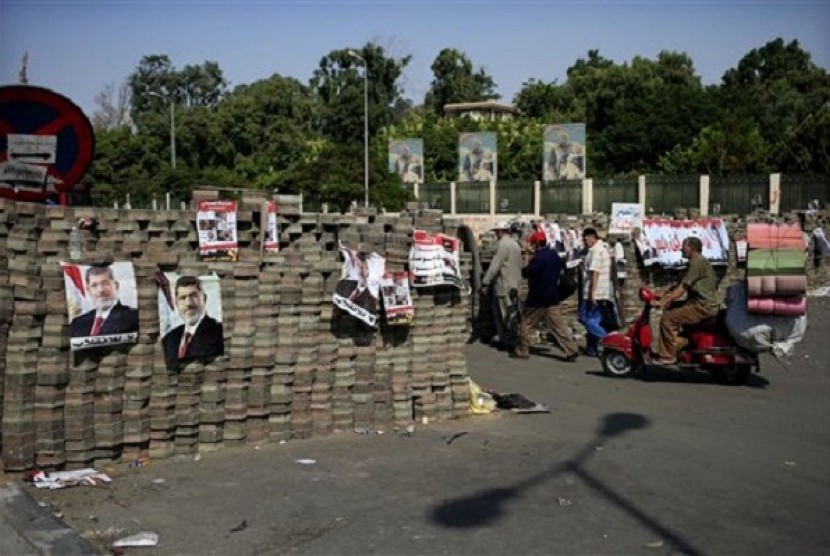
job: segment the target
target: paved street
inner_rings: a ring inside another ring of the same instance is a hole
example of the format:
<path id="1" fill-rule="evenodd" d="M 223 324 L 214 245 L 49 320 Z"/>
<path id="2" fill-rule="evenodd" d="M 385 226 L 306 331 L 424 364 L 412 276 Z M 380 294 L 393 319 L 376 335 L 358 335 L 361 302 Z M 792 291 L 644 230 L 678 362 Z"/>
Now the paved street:
<path id="1" fill-rule="evenodd" d="M 762 371 L 745 387 L 715 385 L 706 375 L 664 372 L 649 381 L 610 379 L 601 374 L 598 361 L 585 359 L 573 364 L 538 355 L 521 362 L 481 344 L 468 346 L 469 369 L 477 382 L 503 392 L 518 392 L 551 406 L 550 414 L 519 415 L 507 413 L 418 426 L 410 437 L 391 430 L 367 435 L 346 433 L 320 439 L 226 449 L 201 456 L 158 461 L 138 470 L 119 464 L 105 470 L 115 476 L 112 487 L 29 492 L 62 513 L 64 520 L 98 545 L 141 531 L 156 531 L 161 541 L 155 549 L 128 549 L 147 554 L 599 554 L 830 554 L 830 341 L 830 298 L 811 299 L 808 335 L 787 365 L 764 357 Z"/>

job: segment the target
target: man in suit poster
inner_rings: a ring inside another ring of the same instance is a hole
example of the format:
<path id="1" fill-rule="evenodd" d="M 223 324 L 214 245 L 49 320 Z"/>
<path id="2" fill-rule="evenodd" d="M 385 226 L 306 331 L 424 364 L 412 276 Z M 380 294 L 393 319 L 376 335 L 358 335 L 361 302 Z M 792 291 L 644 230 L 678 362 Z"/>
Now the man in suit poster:
<path id="1" fill-rule="evenodd" d="M 217 277 L 201 277 L 190 275 L 177 276 L 172 273 L 167 273 L 159 285 L 160 320 L 165 333 L 162 338 L 165 360 L 170 363 L 215 357 L 224 353 L 223 334 L 223 326 L 221 320 L 221 303 Z"/>
<path id="2" fill-rule="evenodd" d="M 132 264 L 128 262 L 117 262 L 110 265 L 92 266 L 61 263 L 63 273 L 70 325 L 70 346 L 73 351 L 117 344 L 136 343 L 138 336 L 138 318 L 136 284 Z"/>

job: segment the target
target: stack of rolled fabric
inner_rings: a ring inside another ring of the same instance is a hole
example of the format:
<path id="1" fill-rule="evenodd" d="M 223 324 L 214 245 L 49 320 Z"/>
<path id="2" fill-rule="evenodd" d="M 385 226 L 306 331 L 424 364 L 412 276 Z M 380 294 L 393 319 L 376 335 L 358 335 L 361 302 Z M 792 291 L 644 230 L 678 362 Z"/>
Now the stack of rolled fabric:
<path id="1" fill-rule="evenodd" d="M 806 300 L 807 280 L 805 268 L 804 239 L 799 224 L 770 224 L 756 223 L 748 225 L 747 236 L 749 251 L 747 263 L 747 289 L 748 295 L 747 308 L 749 313 L 766 315 L 787 316 L 800 316 L 806 314 Z"/>

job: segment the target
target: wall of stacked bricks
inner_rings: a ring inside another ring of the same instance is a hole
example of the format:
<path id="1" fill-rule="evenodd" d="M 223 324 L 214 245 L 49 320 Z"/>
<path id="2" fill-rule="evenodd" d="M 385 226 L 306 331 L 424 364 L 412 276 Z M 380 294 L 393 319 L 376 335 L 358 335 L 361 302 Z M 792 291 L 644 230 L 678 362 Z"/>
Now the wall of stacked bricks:
<path id="1" fill-rule="evenodd" d="M 814 258 L 815 238 L 812 233 L 814 229 L 821 228 L 826 232 L 830 231 L 830 210 L 803 211 L 774 215 L 761 210 L 745 215 L 721 215 L 727 228 L 730 241 L 730 248 L 728 265 L 715 268 L 720 278 L 719 287 L 723 295 L 728 286 L 745 278 L 744 267 L 737 263 L 735 239 L 746 238 L 747 223 L 799 223 L 810 238 L 805 265 L 809 289 L 821 288 L 830 286 L 830 260 Z M 633 241 L 625 237 L 608 235 L 609 217 L 605 214 L 578 215 L 556 214 L 545 214 L 540 219 L 581 230 L 591 226 L 611 244 L 621 241 L 625 251 L 627 277 L 618 282 L 625 316 L 629 322 L 637 316 L 643 307 L 637 295 L 640 285 L 659 288 L 677 284 L 684 271 L 664 269 L 659 265 L 643 266 L 639 260 Z M 480 239 L 479 246 L 482 262 L 482 271 L 487 269 L 495 251 L 495 237 L 486 231 L 497 219 L 492 218 L 464 217 L 464 221 Z M 495 333 L 488 299 L 480 298 L 479 318 L 474 327 L 485 341 Z M 577 337 L 584 334 L 584 327 L 578 322 L 577 313 L 578 298 L 574 295 L 563 303 L 563 314 Z M 699 216 L 695 211 L 678 210 L 674 217 L 678 219 L 695 218 Z M 526 295 L 526 282 L 522 283 L 521 299 Z M 659 313 L 655 312 L 653 316 L 659 319 Z"/>
<path id="2" fill-rule="evenodd" d="M 53 207 L 0 200 L 0 469 L 17 472 L 32 468 L 80 468 L 115 459 L 152 458 L 206 451 L 233 444 L 302 438 L 358 429 L 388 429 L 424 419 L 448 419 L 467 414 L 469 397 L 463 347 L 470 334 L 470 297 L 451 287 L 413 290 L 416 318 L 410 327 L 369 328 L 335 308 L 330 300 L 343 265 L 336 245 L 339 239 L 354 247 L 363 242 L 387 258 L 387 271 L 404 271 L 414 228 L 456 235 L 459 220 L 444 219 L 439 211 L 424 210 L 386 216 L 299 214 L 299 206 L 280 205 L 281 253 L 260 258 L 260 199 L 242 200 L 238 214 L 239 262 L 230 263 L 199 262 L 195 211 L 154 211 Z M 83 230 L 84 252 L 80 265 L 132 260 L 137 284 L 140 335 L 137 344 L 70 352 L 65 291 L 59 261 L 68 261 L 69 231 L 83 216 L 99 219 L 99 238 Z M 194 361 L 178 367 L 165 364 L 159 338 L 158 292 L 152 276 L 158 270 L 200 275 L 214 272 L 220 277 L 226 354 L 211 361 Z M 462 253 L 462 271 L 469 275 L 472 265 L 469 253 Z"/>

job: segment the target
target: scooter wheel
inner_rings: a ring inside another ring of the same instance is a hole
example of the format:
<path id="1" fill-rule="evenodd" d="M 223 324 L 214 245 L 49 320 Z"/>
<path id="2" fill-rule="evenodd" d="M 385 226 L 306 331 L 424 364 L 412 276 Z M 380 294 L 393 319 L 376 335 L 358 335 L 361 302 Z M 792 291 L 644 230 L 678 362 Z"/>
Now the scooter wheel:
<path id="1" fill-rule="evenodd" d="M 605 374 L 612 377 L 619 378 L 626 378 L 632 376 L 635 368 L 632 361 L 623 353 L 619 351 L 611 350 L 606 349 L 601 358 L 602 367 Z"/>
<path id="2" fill-rule="evenodd" d="M 733 366 L 718 368 L 713 371 L 716 378 L 720 383 L 728 385 L 736 386 L 745 384 L 751 375 L 751 366 L 747 365 L 731 365 Z"/>

